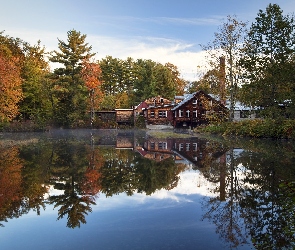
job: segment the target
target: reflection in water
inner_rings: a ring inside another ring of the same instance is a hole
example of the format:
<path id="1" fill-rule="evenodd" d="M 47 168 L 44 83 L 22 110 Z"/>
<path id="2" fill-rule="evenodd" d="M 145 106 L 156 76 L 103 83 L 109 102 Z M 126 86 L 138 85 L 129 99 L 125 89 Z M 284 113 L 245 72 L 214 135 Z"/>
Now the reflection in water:
<path id="1" fill-rule="evenodd" d="M 218 142 L 199 138 L 174 138 L 162 139 L 149 137 L 144 132 L 124 131 L 92 131 L 92 133 L 74 132 L 64 132 L 58 135 L 48 134 L 34 143 L 22 143 L 17 146 L 1 147 L 0 156 L 0 220 L 2 224 L 12 218 L 17 218 L 33 210 L 39 215 L 48 203 L 53 205 L 58 214 L 57 219 L 67 218 L 67 228 L 77 228 L 86 223 L 86 217 L 92 210 L 97 198 L 102 195 L 109 197 L 123 193 L 129 196 L 139 193 L 150 195 L 160 190 L 173 190 L 178 186 L 180 174 L 187 170 L 200 172 L 200 177 L 210 183 L 210 194 L 205 195 L 203 201 L 203 219 L 215 224 L 217 232 L 230 248 L 234 248 L 251 243 L 258 249 L 294 249 L 295 200 L 294 147 L 293 143 L 283 143 L 264 141 L 229 142 L 223 141 Z M 200 181 L 197 186 L 203 185 Z"/>

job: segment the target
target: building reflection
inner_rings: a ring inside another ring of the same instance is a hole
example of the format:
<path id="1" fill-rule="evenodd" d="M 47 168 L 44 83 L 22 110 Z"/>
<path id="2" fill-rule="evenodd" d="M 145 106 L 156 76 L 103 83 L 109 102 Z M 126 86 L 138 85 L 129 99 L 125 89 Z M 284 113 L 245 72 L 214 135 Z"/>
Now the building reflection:
<path id="1" fill-rule="evenodd" d="M 171 157 L 175 160 L 175 163 L 181 163 L 189 165 L 191 168 L 196 169 L 203 168 L 207 165 L 214 161 L 219 162 L 224 162 L 226 159 L 226 149 L 219 146 L 219 148 L 217 144 L 213 145 L 208 140 L 195 137 L 189 138 L 162 138 L 146 137 L 143 143 L 138 141 L 136 137 L 132 136 L 132 134 L 126 135 L 125 133 L 121 134 L 119 133 L 115 141 L 112 145 L 118 149 L 128 149 L 133 150 L 137 152 L 143 157 L 156 161 L 161 161 Z"/>
<path id="2" fill-rule="evenodd" d="M 52 138 L 26 145 L 21 145 L 8 148 L 0 148 L 0 226 L 5 224 L 7 219 L 18 218 L 32 210 L 39 214 L 51 203 L 57 211 L 58 219 L 67 218 L 67 226 L 74 228 L 86 223 L 86 218 L 95 204 L 97 196 L 102 194 L 108 197 L 124 193 L 128 196 L 140 193 L 148 196 L 160 190 L 165 192 L 179 187 L 181 173 L 186 170 L 200 174 L 203 183 L 193 183 L 190 187 L 194 192 L 206 182 L 206 189 L 211 195 L 202 194 L 208 202 L 204 202 L 204 217 L 216 225 L 216 231 L 233 247 L 243 244 L 247 241 L 240 225 L 248 224 L 250 239 L 258 245 L 269 247 L 263 249 L 290 249 L 295 245 L 294 228 L 294 172 L 295 145 L 288 142 L 285 146 L 281 143 L 277 145 L 259 141 L 249 141 L 240 148 L 226 145 L 233 144 L 210 141 L 202 138 L 155 138 L 144 133 L 138 134 L 133 131 L 118 130 L 93 132 L 90 139 L 89 133 L 79 137 L 68 136 Z M 269 231 L 267 236 L 263 233 Z"/>

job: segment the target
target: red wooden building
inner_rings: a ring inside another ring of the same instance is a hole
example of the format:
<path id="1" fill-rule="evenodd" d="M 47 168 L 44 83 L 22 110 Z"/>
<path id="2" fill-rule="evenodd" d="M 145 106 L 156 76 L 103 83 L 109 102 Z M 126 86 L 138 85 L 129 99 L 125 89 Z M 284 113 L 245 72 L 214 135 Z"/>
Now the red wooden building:
<path id="1" fill-rule="evenodd" d="M 225 116 L 227 112 L 227 108 L 219 101 L 207 94 L 202 91 L 198 91 L 191 94 L 184 95 L 184 99 L 171 109 L 172 114 L 173 118 L 173 127 L 186 127 L 188 126 L 193 127 L 210 122 L 210 119 L 221 119 Z"/>

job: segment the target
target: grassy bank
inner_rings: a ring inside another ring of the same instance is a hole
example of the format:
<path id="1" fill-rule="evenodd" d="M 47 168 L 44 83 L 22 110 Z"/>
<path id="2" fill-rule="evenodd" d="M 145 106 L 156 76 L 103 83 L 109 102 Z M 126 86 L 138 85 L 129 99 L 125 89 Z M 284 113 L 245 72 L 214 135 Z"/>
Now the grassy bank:
<path id="1" fill-rule="evenodd" d="M 249 120 L 234 122 L 228 122 L 196 128 L 195 132 L 217 134 L 228 136 L 239 136 L 261 138 L 265 138 L 288 139 L 295 139 L 295 120 L 280 120 L 264 119 L 266 120 L 258 119 L 253 120 Z"/>
<path id="2" fill-rule="evenodd" d="M 172 138 L 190 138 L 191 136 L 190 134 L 176 133 L 172 131 L 158 130 L 151 130 L 147 132 L 147 136 L 148 135 L 152 137 L 161 139 Z"/>

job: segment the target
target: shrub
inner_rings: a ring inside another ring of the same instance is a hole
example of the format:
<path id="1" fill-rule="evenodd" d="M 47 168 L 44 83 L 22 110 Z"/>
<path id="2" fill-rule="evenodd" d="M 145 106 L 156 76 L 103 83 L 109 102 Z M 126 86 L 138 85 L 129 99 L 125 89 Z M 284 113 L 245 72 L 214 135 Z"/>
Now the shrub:
<path id="1" fill-rule="evenodd" d="M 209 125 L 205 127 L 198 128 L 194 131 L 199 132 L 203 132 L 207 133 L 227 135 L 238 136 L 247 136 L 259 138 L 268 138 L 266 137 L 275 138 L 282 138 L 295 139 L 295 120 L 282 120 L 264 119 L 266 120 L 258 119 L 251 120 L 228 122 L 216 125 Z"/>

